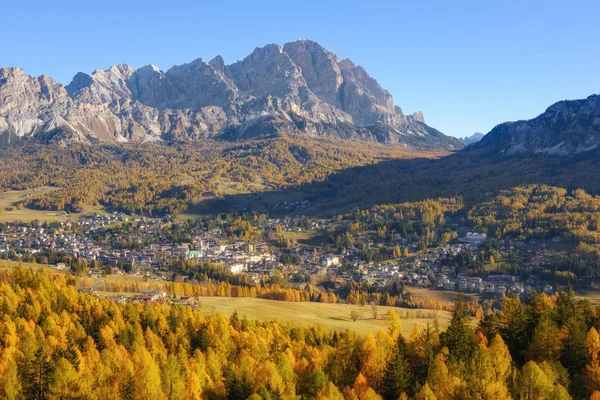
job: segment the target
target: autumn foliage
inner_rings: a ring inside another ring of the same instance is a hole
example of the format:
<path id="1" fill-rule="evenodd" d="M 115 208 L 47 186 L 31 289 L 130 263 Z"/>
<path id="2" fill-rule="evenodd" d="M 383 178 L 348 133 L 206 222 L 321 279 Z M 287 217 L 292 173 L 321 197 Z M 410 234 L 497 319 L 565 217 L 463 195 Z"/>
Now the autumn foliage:
<path id="1" fill-rule="evenodd" d="M 119 304 L 77 291 L 75 277 L 18 269 L 0 274 L 0 397 L 10 399 L 290 399 L 294 398 L 317 399 L 544 399 L 594 398 L 600 390 L 600 336 L 597 330 L 599 321 L 597 309 L 567 293 L 553 298 L 542 295 L 535 296 L 526 304 L 511 298 L 500 313 L 485 317 L 476 329 L 470 322 L 468 305 L 460 297 L 455 307 L 450 327 L 442 333 L 435 324 L 423 328 L 417 327 L 407 339 L 400 334 L 402 318 L 392 311 L 387 317 L 388 329 L 361 337 L 350 331 L 334 332 L 311 326 L 252 321 L 240 316 L 206 315 L 187 306 L 152 304 Z"/>

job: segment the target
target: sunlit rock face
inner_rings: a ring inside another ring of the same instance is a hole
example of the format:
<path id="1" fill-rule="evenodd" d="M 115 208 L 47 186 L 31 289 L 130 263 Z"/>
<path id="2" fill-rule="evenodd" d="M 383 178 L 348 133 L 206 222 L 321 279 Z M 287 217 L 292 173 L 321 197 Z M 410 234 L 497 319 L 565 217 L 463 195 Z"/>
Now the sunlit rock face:
<path id="1" fill-rule="evenodd" d="M 208 62 L 201 58 L 186 64 L 174 66 L 165 72 L 152 64 L 138 69 L 125 64 L 114 65 L 107 70 L 97 70 L 90 74 L 78 73 L 66 88 L 45 75 L 37 78 L 26 75 L 18 68 L 0 68 L 0 135 L 5 138 L 2 143 L 10 142 L 9 138 L 22 140 L 29 139 L 54 142 L 105 142 L 195 140 L 210 137 L 221 137 L 231 140 L 286 134 L 300 134 L 407 144 L 419 147 L 459 148 L 461 143 L 427 126 L 421 112 L 406 116 L 389 93 L 361 67 L 347 59 L 343 60 L 317 43 L 309 40 L 301 40 L 280 46 L 272 44 L 256 49 L 244 59 L 227 66 L 220 55 Z"/>

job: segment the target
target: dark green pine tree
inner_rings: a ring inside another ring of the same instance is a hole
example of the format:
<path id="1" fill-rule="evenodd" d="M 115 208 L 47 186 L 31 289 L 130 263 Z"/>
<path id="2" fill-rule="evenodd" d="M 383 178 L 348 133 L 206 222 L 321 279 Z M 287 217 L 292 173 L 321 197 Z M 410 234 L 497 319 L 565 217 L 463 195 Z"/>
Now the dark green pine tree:
<path id="1" fill-rule="evenodd" d="M 336 332 L 335 330 L 332 336 L 331 345 L 334 346 L 336 345 L 339 339 L 338 338 L 337 330 Z"/>
<path id="2" fill-rule="evenodd" d="M 511 297 L 504 302 L 504 306 L 502 313 L 499 332 L 509 348 L 512 358 L 518 365 L 523 365 L 525 360 L 525 353 L 528 347 L 530 338 L 530 332 L 533 331 L 526 307 L 522 304 L 518 297 Z"/>
<path id="3" fill-rule="evenodd" d="M 500 325 L 499 317 L 495 314 L 491 314 L 484 317 L 479 323 L 479 328 L 484 334 L 490 342 L 494 337 L 499 333 Z"/>
<path id="4" fill-rule="evenodd" d="M 463 294 L 460 293 L 455 303 L 451 323 L 447 330 L 440 335 L 440 340 L 443 346 L 447 347 L 449 351 L 449 362 L 467 363 L 475 346 L 475 334 L 473 329 L 470 325 L 469 307 L 464 298 Z"/>
<path id="5" fill-rule="evenodd" d="M 561 351 L 561 358 L 560 360 L 563 366 L 567 368 L 572 375 L 579 375 L 585 368 L 588 361 L 588 356 L 585 343 L 588 330 L 588 328 L 585 323 L 583 316 L 576 314 L 566 322 L 565 326 L 567 327 L 568 335 L 563 339 L 563 343 Z"/>
<path id="6" fill-rule="evenodd" d="M 556 300 L 556 310 L 555 308 L 556 321 L 559 326 L 565 325 L 570 318 L 574 315 L 575 311 L 575 295 L 571 285 L 569 283 L 567 292 L 560 292 Z"/>
<path id="7" fill-rule="evenodd" d="M 6 299 L 3 299 L 1 303 L 0 301 L 0 316 L 7 314 L 8 314 L 9 309 L 8 305 L 6 301 Z"/>
<path id="8" fill-rule="evenodd" d="M 589 328 L 585 322 L 584 316 L 577 312 L 565 322 L 565 326 L 569 334 L 564 338 L 561 351 L 560 362 L 569 372 L 571 379 L 571 387 L 573 398 L 588 398 L 590 394 L 586 391 L 586 387 L 584 379 L 584 373 L 586 365 L 588 361 L 588 355 L 585 343 L 587 334 Z"/>
<path id="9" fill-rule="evenodd" d="M 128 373 L 128 378 L 123 387 L 121 391 L 121 398 L 124 400 L 133 400 L 135 397 L 135 384 L 134 379 L 132 375 Z"/>
<path id="10" fill-rule="evenodd" d="M 61 352 L 63 357 L 69 361 L 78 372 L 80 363 L 79 356 L 76 349 L 76 344 L 71 334 L 69 334 L 67 340 L 68 338 L 67 345 L 67 349 Z"/>
<path id="11" fill-rule="evenodd" d="M 228 398 L 234 400 L 244 400 L 253 394 L 253 390 L 249 378 L 245 375 L 239 380 L 234 374 L 227 380 Z"/>
<path id="12" fill-rule="evenodd" d="M 51 398 L 50 380 L 53 370 L 52 362 L 46 354 L 42 347 L 39 347 L 35 353 L 33 359 L 27 361 L 23 370 L 22 380 L 23 384 L 23 394 L 25 399 L 45 400 Z"/>
<path id="13" fill-rule="evenodd" d="M 383 391 L 382 395 L 385 400 L 398 400 L 403 392 L 410 396 L 412 393 L 414 378 L 408 361 L 405 356 L 406 352 L 406 343 L 403 337 L 400 335 L 397 345 L 395 346 L 394 353 L 386 368 L 383 385 Z"/>
<path id="14" fill-rule="evenodd" d="M 241 323 L 238 315 L 237 310 L 235 310 L 231 317 L 229 322 L 232 327 L 237 331 L 240 331 L 241 327 Z"/>

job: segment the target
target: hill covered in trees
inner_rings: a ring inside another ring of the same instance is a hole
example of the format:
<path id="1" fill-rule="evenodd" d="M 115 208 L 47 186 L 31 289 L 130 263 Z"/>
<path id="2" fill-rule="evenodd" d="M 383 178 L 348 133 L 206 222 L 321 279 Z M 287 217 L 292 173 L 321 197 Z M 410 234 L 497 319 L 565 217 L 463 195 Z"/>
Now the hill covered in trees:
<path id="1" fill-rule="evenodd" d="M 221 315 L 208 316 L 185 306 L 118 304 L 76 291 L 75 277 L 18 269 L 0 274 L 0 333 L 0 396 L 9 399 L 199 399 L 378 399 L 541 399 L 598 398 L 600 387 L 600 310 L 586 301 L 576 300 L 571 291 L 551 297 L 533 294 L 525 305 L 515 298 L 506 299 L 503 310 L 481 320 L 476 328 L 471 327 L 467 304 L 458 298 L 449 328 L 442 333 L 435 325 L 415 330 L 407 339 L 399 333 L 400 318 L 394 313 L 388 314 L 388 329 L 362 337 L 350 332 L 329 332 L 317 327 L 253 321 L 235 314 L 228 319 Z"/>
<path id="2" fill-rule="evenodd" d="M 600 171 L 600 159 L 595 151 L 567 158 L 544 155 L 533 156 L 491 157 L 480 151 L 450 154 L 408 151 L 402 147 L 367 144 L 357 147 L 353 141 L 282 137 L 273 139 L 252 140 L 241 143 L 210 141 L 200 144 L 163 145 L 159 144 L 129 145 L 75 145 L 67 147 L 24 144 L 0 150 L 0 188 L 4 190 L 21 190 L 50 185 L 58 190 L 35 194 L 27 199 L 21 206 L 38 209 L 75 211 L 100 204 L 110 209 L 145 215 L 177 214 L 190 208 L 200 212 L 208 212 L 252 209 L 272 212 L 283 202 L 306 200 L 311 203 L 310 213 L 318 215 L 349 211 L 356 206 L 364 208 L 379 204 L 461 196 L 468 206 L 490 199 L 504 189 L 508 190 L 521 185 L 542 184 L 561 187 L 569 191 L 582 189 L 591 194 L 600 194 L 600 186 L 595 178 Z"/>
<path id="3" fill-rule="evenodd" d="M 317 215 L 330 215 L 335 212 L 346 212 L 354 207 L 367 208 L 379 204 L 421 201 L 427 199 L 461 197 L 467 206 L 486 201 L 505 190 L 528 185 L 546 185 L 564 188 L 568 191 L 582 189 L 593 195 L 600 194 L 600 183 L 595 177 L 600 173 L 600 152 L 594 151 L 571 157 L 561 157 L 546 155 L 491 156 L 484 150 L 473 150 L 455 153 L 442 157 L 419 157 L 408 159 L 390 159 L 366 165 L 347 168 L 330 174 L 322 180 L 290 186 L 273 192 L 246 194 L 232 194 L 224 197 L 220 203 L 214 204 L 216 210 L 232 209 L 254 203 L 266 208 L 273 207 L 284 199 L 300 193 L 304 199 L 315 202 L 311 212 Z"/>
<path id="4" fill-rule="evenodd" d="M 439 153 L 418 153 L 398 146 L 392 147 L 372 143 L 356 147 L 355 142 L 338 140 L 280 137 L 280 138 L 233 143 L 209 140 L 196 144 L 166 145 L 162 144 L 98 145 L 45 146 L 28 143 L 0 150 L 0 188 L 4 190 L 20 190 L 48 186 L 59 189 L 30 197 L 21 206 L 39 209 L 73 211 L 100 204 L 108 208 L 136 214 L 161 216 L 167 214 L 176 214 L 205 199 L 231 194 L 272 191 L 304 183 L 320 181 L 332 173 L 346 168 L 374 163 L 395 158 L 433 157 Z"/>

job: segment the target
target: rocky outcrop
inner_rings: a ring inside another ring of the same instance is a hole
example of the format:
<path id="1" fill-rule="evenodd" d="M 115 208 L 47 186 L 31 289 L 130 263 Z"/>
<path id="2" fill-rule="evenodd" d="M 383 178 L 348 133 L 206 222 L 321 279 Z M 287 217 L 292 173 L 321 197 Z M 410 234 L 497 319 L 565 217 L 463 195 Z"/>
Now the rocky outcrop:
<path id="1" fill-rule="evenodd" d="M 418 122 L 425 123 L 425 119 L 423 113 L 420 111 L 418 111 L 406 117 L 412 122 Z"/>
<path id="2" fill-rule="evenodd" d="M 25 75 L 21 69 L 2 67 L 0 71 L 0 130 L 20 137 L 29 134 L 34 134 L 40 132 L 45 124 L 61 115 L 65 114 L 71 105 L 72 101 L 63 87 L 47 76 L 36 78 Z"/>
<path id="3" fill-rule="evenodd" d="M 338 65 L 339 61 L 336 55 L 328 51 L 313 41 L 302 40 L 285 44 L 283 50 L 298 67 L 301 73 L 307 87 L 316 97 L 332 106 L 343 110 L 340 99 L 340 89 L 344 81 L 341 70 Z"/>
<path id="4" fill-rule="evenodd" d="M 71 97 L 84 103 L 96 105 L 103 104 L 109 104 L 119 100 L 131 98 L 132 94 L 127 85 L 127 80 L 135 71 L 133 68 L 125 64 L 112 66 L 108 71 L 98 70 L 90 75 L 81 72 L 76 75 L 71 83 L 65 88 Z"/>
<path id="5" fill-rule="evenodd" d="M 587 99 L 577 100 L 561 101 L 549 107 L 544 113 L 533 119 L 525 121 L 509 122 L 498 125 L 477 143 L 468 148 L 472 150 L 482 150 L 506 156 L 521 154 L 539 154 L 565 156 L 571 156 L 600 148 L 600 95 L 591 95 Z"/>
<path id="6" fill-rule="evenodd" d="M 457 139 L 466 146 L 480 141 L 484 136 L 484 134 L 479 132 L 477 132 L 469 136 L 464 137 L 462 138 Z"/>
<path id="7" fill-rule="evenodd" d="M 49 141 L 115 142 L 157 140 L 193 140 L 215 136 L 237 139 L 285 133 L 404 143 L 409 145 L 451 148 L 460 147 L 460 143 L 439 133 L 426 125 L 421 112 L 405 116 L 400 107 L 395 105 L 391 95 L 361 67 L 348 60 L 341 60 L 314 41 L 302 40 L 279 46 L 274 44 L 255 49 L 246 59 L 227 66 L 220 55 L 208 62 L 200 58 L 187 64 L 173 67 L 166 72 L 152 65 L 136 69 L 124 64 L 116 65 L 105 71 L 95 71 L 91 74 L 78 73 L 66 88 L 47 77 L 32 78 L 16 68 L 1 68 L 0 73 L 0 136 L 7 135 L 0 143 L 31 138 Z"/>

